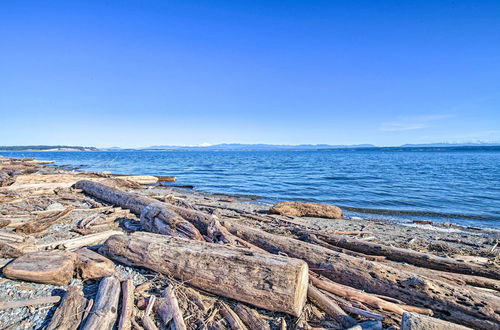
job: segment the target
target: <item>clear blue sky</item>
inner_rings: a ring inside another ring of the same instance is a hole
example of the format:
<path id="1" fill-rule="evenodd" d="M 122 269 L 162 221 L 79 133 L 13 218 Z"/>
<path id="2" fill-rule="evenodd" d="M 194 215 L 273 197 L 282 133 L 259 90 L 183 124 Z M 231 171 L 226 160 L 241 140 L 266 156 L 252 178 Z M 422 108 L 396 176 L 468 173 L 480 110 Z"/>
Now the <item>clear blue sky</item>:
<path id="1" fill-rule="evenodd" d="M 500 1 L 237 1 L 158 1 L 136 0 L 34 1 L 11 0 L 0 2 L 0 145 L 57 144 L 133 147 L 155 145 L 190 145 L 227 142 L 297 144 L 307 143 L 396 145 L 406 143 L 485 141 L 500 141 Z"/>

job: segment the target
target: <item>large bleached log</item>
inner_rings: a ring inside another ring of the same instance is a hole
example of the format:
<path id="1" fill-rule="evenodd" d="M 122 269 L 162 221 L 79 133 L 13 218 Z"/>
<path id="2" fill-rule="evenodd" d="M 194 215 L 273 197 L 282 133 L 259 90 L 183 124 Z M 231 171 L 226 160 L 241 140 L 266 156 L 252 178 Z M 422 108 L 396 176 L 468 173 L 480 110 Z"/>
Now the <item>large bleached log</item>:
<path id="1" fill-rule="evenodd" d="M 385 256 L 390 260 L 409 263 L 414 265 L 443 271 L 482 276 L 500 280 L 500 269 L 494 266 L 490 267 L 478 265 L 457 260 L 452 258 L 442 257 L 409 249 L 395 247 L 346 237 L 338 235 L 325 235 L 321 238 L 330 244 L 343 248 L 371 255 Z"/>
<path id="2" fill-rule="evenodd" d="M 373 261 L 365 260 L 340 253 L 315 245 L 287 237 L 270 234 L 263 231 L 240 225 L 233 221 L 225 220 L 224 225 L 233 234 L 272 253 L 284 253 L 291 257 L 301 259 L 307 262 L 312 269 L 336 282 L 373 293 L 384 295 L 399 299 L 408 304 L 432 309 L 438 317 L 459 323 L 471 325 L 477 328 L 494 329 L 500 320 L 500 316 L 496 313 L 500 308 L 500 298 L 490 294 L 472 291 L 462 287 L 456 286 L 437 280 L 428 278 Z"/>
<path id="3" fill-rule="evenodd" d="M 86 193 L 106 202 L 131 210 L 135 214 L 141 217 L 141 222 L 144 225 L 145 229 L 156 233 L 165 234 L 178 237 L 182 237 L 199 240 L 203 240 L 203 237 L 195 226 L 168 208 L 168 204 L 161 203 L 153 199 L 136 194 L 123 191 L 107 186 L 103 184 L 86 180 L 76 182 L 75 187 L 82 190 Z"/>
<path id="4" fill-rule="evenodd" d="M 112 330 L 117 317 L 117 313 L 120 291 L 120 282 L 115 276 L 109 276 L 102 279 L 99 286 L 95 301 L 90 314 L 89 315 L 81 329 L 84 330 L 92 330 L 97 329 L 108 330 Z"/>
<path id="5" fill-rule="evenodd" d="M 77 330 L 81 322 L 87 301 L 83 294 L 82 290 L 76 286 L 69 286 L 60 304 L 56 310 L 49 324 L 46 329 L 49 330 Z"/>
<path id="6" fill-rule="evenodd" d="M 300 260 L 279 256 L 249 251 L 241 248 L 178 238 L 155 234 L 137 232 L 130 235 L 118 235 L 110 237 L 104 244 L 101 252 L 113 259 L 128 265 L 147 268 L 180 279 L 193 286 L 204 290 L 270 310 L 283 312 L 298 316 L 301 312 L 306 299 L 308 280 L 308 268 L 306 263 Z"/>
<path id="7" fill-rule="evenodd" d="M 188 208 L 158 202 L 157 200 L 136 194 L 123 191 L 107 186 L 103 184 L 86 180 L 76 182 L 75 187 L 96 198 L 104 201 L 130 210 L 141 218 L 141 222 L 147 230 L 155 233 L 166 234 L 171 236 L 184 237 L 198 240 L 202 240 L 201 234 L 205 235 L 211 242 L 236 245 L 246 247 L 256 251 L 261 249 L 231 234 L 222 226 L 217 218 L 199 211 L 192 207 Z"/>

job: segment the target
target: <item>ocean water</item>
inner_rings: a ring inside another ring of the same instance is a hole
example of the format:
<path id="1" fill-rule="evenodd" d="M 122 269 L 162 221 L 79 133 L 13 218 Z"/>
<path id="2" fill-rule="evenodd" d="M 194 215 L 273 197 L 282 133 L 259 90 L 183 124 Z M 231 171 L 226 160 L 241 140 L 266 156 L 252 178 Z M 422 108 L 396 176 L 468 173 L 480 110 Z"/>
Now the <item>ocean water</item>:
<path id="1" fill-rule="evenodd" d="M 24 157 L 35 157 L 42 160 L 55 160 L 57 165 L 81 166 L 82 171 L 107 171 L 124 174 L 172 175 L 178 177 L 178 185 L 193 185 L 200 191 L 260 196 L 259 202 L 270 203 L 282 200 L 293 200 L 329 203 L 343 207 L 348 215 L 369 218 L 389 218 L 407 222 L 416 219 L 427 219 L 439 222 L 447 222 L 479 227 L 500 227 L 500 148 L 486 148 L 430 149 L 353 149 L 310 151 L 169 151 L 75 152 L 0 152 L 3 156 Z"/>

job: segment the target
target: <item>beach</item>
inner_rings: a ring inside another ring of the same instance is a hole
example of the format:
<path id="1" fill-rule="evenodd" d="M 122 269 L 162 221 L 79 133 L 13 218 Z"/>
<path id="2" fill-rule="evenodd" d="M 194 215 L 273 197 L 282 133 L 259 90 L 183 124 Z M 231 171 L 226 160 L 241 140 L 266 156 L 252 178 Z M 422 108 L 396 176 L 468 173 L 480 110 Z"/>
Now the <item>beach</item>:
<path id="1" fill-rule="evenodd" d="M 498 325 L 499 295 L 498 267 L 500 230 L 490 228 L 420 220 L 403 223 L 388 219 L 365 219 L 352 215 L 336 219 L 305 216 L 294 216 L 269 213 L 271 204 L 259 202 L 249 196 L 204 192 L 173 187 L 154 176 L 132 174 L 116 176 L 108 172 L 76 172 L 35 160 L 1 158 L 4 184 L 0 189 L 0 217 L 3 241 L 1 265 L 5 268 L 17 258 L 33 251 L 63 252 L 85 247 L 97 252 L 112 234 L 151 232 L 165 234 L 165 227 L 147 225 L 132 209 L 101 200 L 85 190 L 96 187 L 78 188 L 77 182 L 85 180 L 141 196 L 164 204 L 195 211 L 218 220 L 229 232 L 227 237 L 238 236 L 241 241 L 221 240 L 217 246 L 235 245 L 252 250 L 252 246 L 291 259 L 305 259 L 310 270 L 332 280 L 338 277 L 340 284 L 402 307 L 412 305 L 407 309 L 475 328 L 492 329 Z M 255 318 L 272 328 L 306 329 L 317 328 L 349 328 L 357 323 L 368 326 L 399 329 L 402 315 L 355 298 L 335 295 L 321 287 L 320 295 L 341 309 L 336 314 L 309 295 L 309 299 L 297 315 L 277 310 L 269 310 L 246 301 L 244 305 L 234 296 L 211 292 L 208 288 L 192 287 L 182 279 L 150 269 L 130 266 L 115 259 L 113 275 L 123 283 L 129 278 L 135 288 L 132 322 L 147 329 L 148 317 L 159 327 L 163 322 L 155 307 L 147 309 L 148 302 L 165 299 L 161 292 L 167 285 L 173 285 L 186 326 L 191 329 L 215 329 L 236 328 L 239 321 L 249 328 L 253 326 L 239 319 L 247 308 Z M 86 299 L 96 299 L 100 278 L 84 278 L 72 275 L 69 283 L 58 285 L 13 279 L 2 275 L 0 279 L 0 301 L 5 302 L 51 296 L 62 296 L 70 285 L 82 289 Z M 39 329 L 50 323 L 59 303 L 0 310 L 0 329 Z M 315 261 L 295 251 L 277 251 L 249 234 L 239 237 L 239 225 L 300 242 L 332 254 L 329 262 Z M 99 239 L 72 247 L 73 240 L 109 232 Z M 37 228 L 36 222 L 45 217 L 60 217 L 44 228 Z M 425 253 L 425 257 L 412 259 L 404 257 L 409 251 Z M 372 269 L 372 279 L 362 278 L 362 271 Z M 424 283 L 406 286 L 399 278 Z M 170 235 L 186 238 L 170 227 Z M 347 276 L 359 276 L 350 282 Z M 354 270 L 344 270 L 351 263 Z M 36 226 L 25 226 L 34 221 Z M 202 239 L 208 240 L 205 232 Z M 119 311 L 115 317 L 118 323 Z"/>

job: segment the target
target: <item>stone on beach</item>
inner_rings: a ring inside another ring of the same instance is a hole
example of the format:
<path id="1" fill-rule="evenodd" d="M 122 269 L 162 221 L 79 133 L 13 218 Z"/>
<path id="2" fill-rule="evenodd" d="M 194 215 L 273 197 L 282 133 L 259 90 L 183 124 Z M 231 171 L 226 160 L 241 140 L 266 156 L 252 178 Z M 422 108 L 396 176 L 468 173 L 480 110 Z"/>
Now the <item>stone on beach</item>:
<path id="1" fill-rule="evenodd" d="M 77 276 L 83 279 L 95 279 L 111 275 L 115 272 L 115 266 L 113 262 L 107 258 L 93 251 L 86 248 L 81 248 L 75 251 L 78 257 L 76 264 L 76 272 Z"/>
<path id="2" fill-rule="evenodd" d="M 466 330 L 471 328 L 445 321 L 440 319 L 411 312 L 405 312 L 402 317 L 401 330 L 439 330 L 443 329 L 452 330 Z"/>
<path id="3" fill-rule="evenodd" d="M 34 252 L 28 253 L 16 259 L 3 268 L 3 274 L 8 278 L 41 283 L 59 285 L 65 285 L 69 284 L 73 276 L 74 269 L 77 256 L 75 253 L 54 251 L 48 252 Z"/>
<path id="4" fill-rule="evenodd" d="M 294 202 L 286 201 L 275 204 L 270 210 L 270 213 L 284 215 L 288 216 L 307 217 L 314 217 L 323 218 L 338 219 L 342 218 L 342 211 L 339 207 L 331 205 L 315 203 L 310 203 Z"/>

